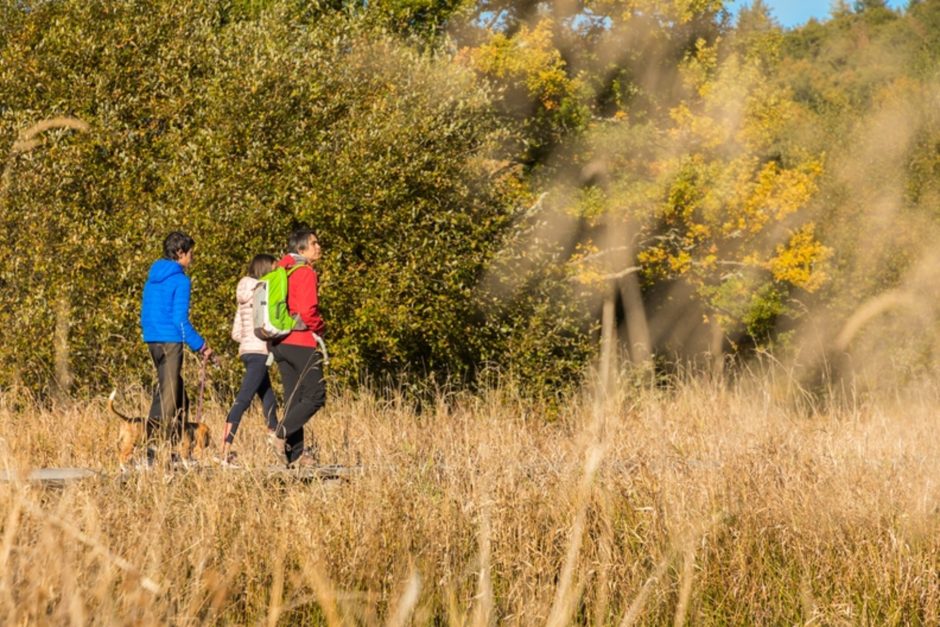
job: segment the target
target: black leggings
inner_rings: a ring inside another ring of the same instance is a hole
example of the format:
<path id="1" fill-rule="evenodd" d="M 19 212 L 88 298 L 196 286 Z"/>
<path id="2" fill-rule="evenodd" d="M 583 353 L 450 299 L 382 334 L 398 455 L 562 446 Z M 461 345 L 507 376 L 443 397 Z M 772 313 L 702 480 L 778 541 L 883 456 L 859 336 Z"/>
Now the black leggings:
<path id="1" fill-rule="evenodd" d="M 267 355 L 254 353 L 242 354 L 241 359 L 245 366 L 245 372 L 240 388 L 233 405 L 225 421 L 232 425 L 226 441 L 230 443 L 234 440 L 241 418 L 250 406 L 254 396 L 257 395 L 262 402 L 263 413 L 268 429 L 273 430 L 277 427 L 277 419 L 276 414 L 277 406 L 275 394 L 270 381 L 267 364 Z"/>
<path id="2" fill-rule="evenodd" d="M 318 350 L 307 347 L 281 344 L 271 347 L 284 384 L 285 414 L 276 431 L 277 436 L 286 439 L 286 449 L 288 464 L 296 461 L 304 450 L 304 426 L 326 403 L 326 388 L 322 368 L 322 355 Z"/>

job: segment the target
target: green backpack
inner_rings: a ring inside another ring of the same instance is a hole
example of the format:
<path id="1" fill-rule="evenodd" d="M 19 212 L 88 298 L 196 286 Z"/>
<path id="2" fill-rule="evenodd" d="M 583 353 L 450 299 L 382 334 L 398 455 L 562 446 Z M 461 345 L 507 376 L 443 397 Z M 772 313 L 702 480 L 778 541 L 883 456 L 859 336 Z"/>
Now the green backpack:
<path id="1" fill-rule="evenodd" d="M 292 316 L 289 311 L 287 303 L 288 285 L 288 276 L 304 265 L 294 265 L 289 270 L 279 266 L 260 278 L 254 290 L 252 305 L 253 329 L 256 336 L 260 339 L 267 341 L 284 337 L 294 330 L 307 328 L 298 316 Z"/>

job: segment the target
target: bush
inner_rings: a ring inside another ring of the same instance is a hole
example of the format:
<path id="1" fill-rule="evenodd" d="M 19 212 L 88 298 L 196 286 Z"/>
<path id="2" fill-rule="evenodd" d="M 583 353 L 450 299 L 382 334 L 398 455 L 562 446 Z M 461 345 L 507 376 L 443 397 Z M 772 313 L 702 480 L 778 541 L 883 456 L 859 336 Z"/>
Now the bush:
<path id="1" fill-rule="evenodd" d="M 138 331 L 139 297 L 149 264 L 159 255 L 163 234 L 178 227 L 197 240 L 192 318 L 214 347 L 228 349 L 234 289 L 248 259 L 258 252 L 282 252 L 289 230 L 303 223 L 315 227 L 325 245 L 321 294 L 338 376 L 351 381 L 367 372 L 432 371 L 467 378 L 489 354 L 514 355 L 493 345 L 532 331 L 532 324 L 508 307 L 491 308 L 478 283 L 513 225 L 522 192 L 490 176 L 487 161 L 499 130 L 487 93 L 470 72 L 441 54 L 419 53 L 357 18 L 338 12 L 315 12 L 291 2 L 271 2 L 251 12 L 224 2 L 163 2 L 143 8 L 130 1 L 5 4 L 0 34 L 0 146 L 10 151 L 0 201 L 3 238 L 16 247 L 0 264 L 3 343 L 0 359 L 6 384 L 18 378 L 33 389 L 49 391 L 54 368 L 61 383 L 99 390 L 116 377 L 150 372 Z M 73 121 L 35 133 L 31 144 L 15 143 L 35 122 L 58 118 Z"/>

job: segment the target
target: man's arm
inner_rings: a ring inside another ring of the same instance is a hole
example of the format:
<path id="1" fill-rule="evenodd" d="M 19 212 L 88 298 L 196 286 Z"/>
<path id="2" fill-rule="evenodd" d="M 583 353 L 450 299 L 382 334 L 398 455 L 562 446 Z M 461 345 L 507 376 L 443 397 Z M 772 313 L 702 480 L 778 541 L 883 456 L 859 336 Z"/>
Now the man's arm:
<path id="1" fill-rule="evenodd" d="M 318 311 L 318 281 L 316 273 L 312 268 L 303 268 L 291 274 L 290 280 L 294 281 L 294 285 L 290 286 L 288 292 L 292 308 L 299 316 L 308 329 L 321 336 L 325 330 L 325 324 Z"/>
<path id="2" fill-rule="evenodd" d="M 183 341 L 194 351 L 199 351 L 206 345 L 205 340 L 200 336 L 192 325 L 189 319 L 189 313 L 191 282 L 188 276 L 184 275 L 180 283 L 174 293 L 172 309 L 172 320 L 175 327 L 181 330 Z"/>

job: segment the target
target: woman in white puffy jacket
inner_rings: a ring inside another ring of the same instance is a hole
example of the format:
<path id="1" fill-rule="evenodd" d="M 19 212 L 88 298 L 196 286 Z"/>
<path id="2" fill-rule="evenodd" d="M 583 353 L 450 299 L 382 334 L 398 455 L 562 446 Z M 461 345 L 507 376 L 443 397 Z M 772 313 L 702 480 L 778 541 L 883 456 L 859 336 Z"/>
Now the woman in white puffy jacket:
<path id="1" fill-rule="evenodd" d="M 277 260 L 272 255 L 260 254 L 254 257 L 248 266 L 248 275 L 240 279 L 236 291 L 238 307 L 233 322 L 231 338 L 239 343 L 239 355 L 246 368 L 239 392 L 226 420 L 222 449 L 222 460 L 228 463 L 234 462 L 234 455 L 228 452 L 233 441 L 242 417 L 256 394 L 261 400 L 269 434 L 273 433 L 278 424 L 276 399 L 268 373 L 268 348 L 265 342 L 254 335 L 252 304 L 254 290 L 259 278 L 272 270 Z"/>

